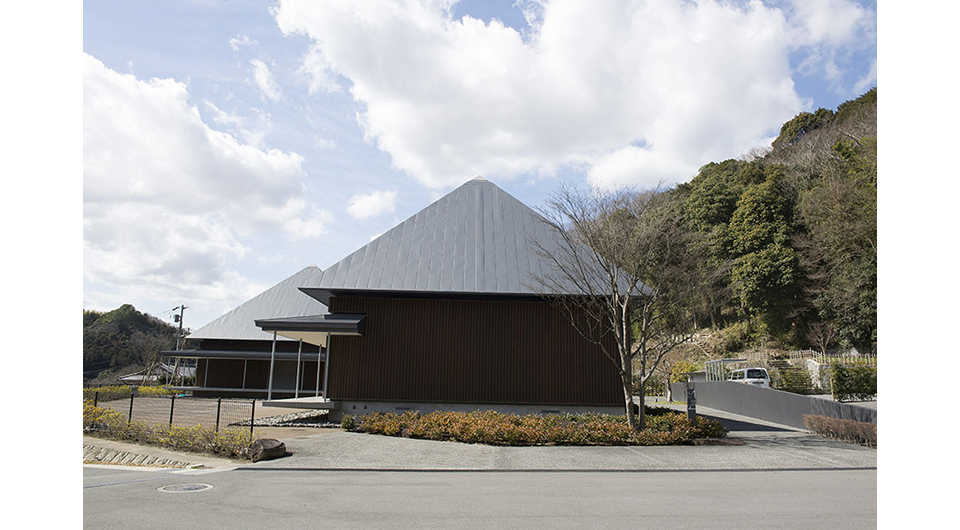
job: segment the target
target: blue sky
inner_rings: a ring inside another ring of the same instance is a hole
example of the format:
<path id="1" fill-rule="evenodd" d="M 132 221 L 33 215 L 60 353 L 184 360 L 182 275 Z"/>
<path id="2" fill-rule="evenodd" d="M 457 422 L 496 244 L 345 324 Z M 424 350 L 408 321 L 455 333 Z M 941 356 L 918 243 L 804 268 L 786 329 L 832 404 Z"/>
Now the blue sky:
<path id="1" fill-rule="evenodd" d="M 83 5 L 83 308 L 107 311 L 125 303 L 169 320 L 169 310 L 184 303 L 186 326 L 197 328 L 309 264 L 325 268 L 479 173 L 530 206 L 538 207 L 561 182 L 601 187 L 644 187 L 688 181 L 707 162 L 735 158 L 768 145 L 783 123 L 801 111 L 835 107 L 877 85 L 877 3 L 842 0 L 741 2 L 406 1 L 352 2 L 171 0 L 164 2 L 87 0 Z"/>

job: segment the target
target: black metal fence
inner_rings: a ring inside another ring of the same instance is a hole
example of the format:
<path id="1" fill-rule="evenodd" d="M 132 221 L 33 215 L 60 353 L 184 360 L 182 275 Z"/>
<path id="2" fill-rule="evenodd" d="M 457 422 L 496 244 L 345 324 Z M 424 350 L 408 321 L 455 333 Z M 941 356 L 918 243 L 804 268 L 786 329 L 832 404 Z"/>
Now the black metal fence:
<path id="1" fill-rule="evenodd" d="M 169 396 L 141 396 L 134 393 L 126 394 L 115 394 L 95 391 L 92 398 L 95 406 L 112 409 L 124 414 L 128 421 L 138 421 L 151 424 L 163 424 L 193 427 L 200 425 L 218 431 L 222 428 L 231 427 L 249 427 L 252 437 L 255 420 L 256 408 L 255 400 L 186 397 L 173 395 Z"/>

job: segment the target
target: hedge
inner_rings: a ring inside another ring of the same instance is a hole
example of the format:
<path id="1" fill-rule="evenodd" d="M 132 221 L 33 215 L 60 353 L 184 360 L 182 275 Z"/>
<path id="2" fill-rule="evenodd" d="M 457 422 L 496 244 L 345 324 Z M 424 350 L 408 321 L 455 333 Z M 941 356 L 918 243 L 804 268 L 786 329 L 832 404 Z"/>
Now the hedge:
<path id="1" fill-rule="evenodd" d="M 876 367 L 863 364 L 845 365 L 837 363 L 832 366 L 831 380 L 833 396 L 836 401 L 863 401 L 873 399 L 877 393 L 877 371 Z"/>
<path id="2" fill-rule="evenodd" d="M 877 424 L 816 415 L 803 415 L 802 417 L 805 426 L 813 432 L 819 435 L 851 442 L 873 447 L 877 447 Z"/>
<path id="3" fill-rule="evenodd" d="M 555 445 L 672 445 L 686 443 L 698 438 L 714 438 L 726 436 L 727 431 L 718 420 L 699 418 L 693 424 L 682 414 L 673 411 L 652 413 L 646 417 L 647 428 L 639 432 L 629 427 L 622 416 L 586 413 L 582 414 L 516 415 L 490 411 L 459 412 L 437 411 L 426 414 L 407 412 L 400 414 L 389 412 L 376 412 L 357 417 L 345 415 L 341 426 L 346 430 L 358 432 L 432 440 L 512 446 Z"/>

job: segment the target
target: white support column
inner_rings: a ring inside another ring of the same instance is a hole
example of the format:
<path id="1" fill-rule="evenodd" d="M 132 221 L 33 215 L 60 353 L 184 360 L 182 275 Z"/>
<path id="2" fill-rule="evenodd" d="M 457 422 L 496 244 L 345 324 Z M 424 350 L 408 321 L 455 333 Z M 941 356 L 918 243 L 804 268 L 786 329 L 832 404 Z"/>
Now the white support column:
<path id="1" fill-rule="evenodd" d="M 324 365 L 324 376 L 323 393 L 324 401 L 329 401 L 328 392 L 328 385 L 329 365 L 331 357 L 331 335 L 328 333 L 326 343 L 326 359 Z"/>
<path id="2" fill-rule="evenodd" d="M 318 360 L 316 376 L 315 389 L 315 397 L 318 397 L 320 392 L 320 365 L 321 353 L 324 353 L 329 345 L 329 335 L 327 335 L 327 345 L 318 352 Z M 326 361 L 323 362 L 326 364 Z"/>
<path id="3" fill-rule="evenodd" d="M 275 351 L 277 333 L 274 330 L 273 335 L 273 339 L 271 351 L 270 365 L 268 385 L 268 394 L 267 399 L 268 401 L 272 399 L 272 390 L 274 369 Z"/>
<path id="4" fill-rule="evenodd" d="M 301 356 L 302 348 L 302 338 L 298 344 L 298 350 L 297 365 L 295 383 L 295 398 L 299 398 L 298 397 L 300 382 Z"/>
<path id="5" fill-rule="evenodd" d="M 244 364 L 242 382 L 241 388 L 244 389 L 246 388 L 245 384 L 246 382 L 247 366 L 248 360 L 244 358 Z"/>

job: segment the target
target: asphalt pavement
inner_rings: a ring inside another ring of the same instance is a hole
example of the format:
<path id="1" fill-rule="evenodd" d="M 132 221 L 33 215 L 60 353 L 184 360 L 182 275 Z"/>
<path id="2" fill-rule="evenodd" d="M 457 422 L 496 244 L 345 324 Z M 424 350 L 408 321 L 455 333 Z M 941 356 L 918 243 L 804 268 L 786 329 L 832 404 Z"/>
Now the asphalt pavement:
<path id="1" fill-rule="evenodd" d="M 699 406 L 698 415 L 720 419 L 730 431 L 727 438 L 715 445 L 683 446 L 623 446 L 583 447 L 561 446 L 507 447 L 399 438 L 348 432 L 337 429 L 316 429 L 316 434 L 304 434 L 304 429 L 298 429 L 295 436 L 276 435 L 287 446 L 288 456 L 254 463 L 169 451 L 157 448 L 84 437 L 84 463 L 107 465 L 165 465 L 176 468 L 267 470 L 297 469 L 311 470 L 528 471 L 636 471 L 877 469 L 877 449 L 822 438 L 800 430 Z M 680 404 L 650 403 L 684 410 Z M 113 458 L 122 453 L 124 458 Z"/>

